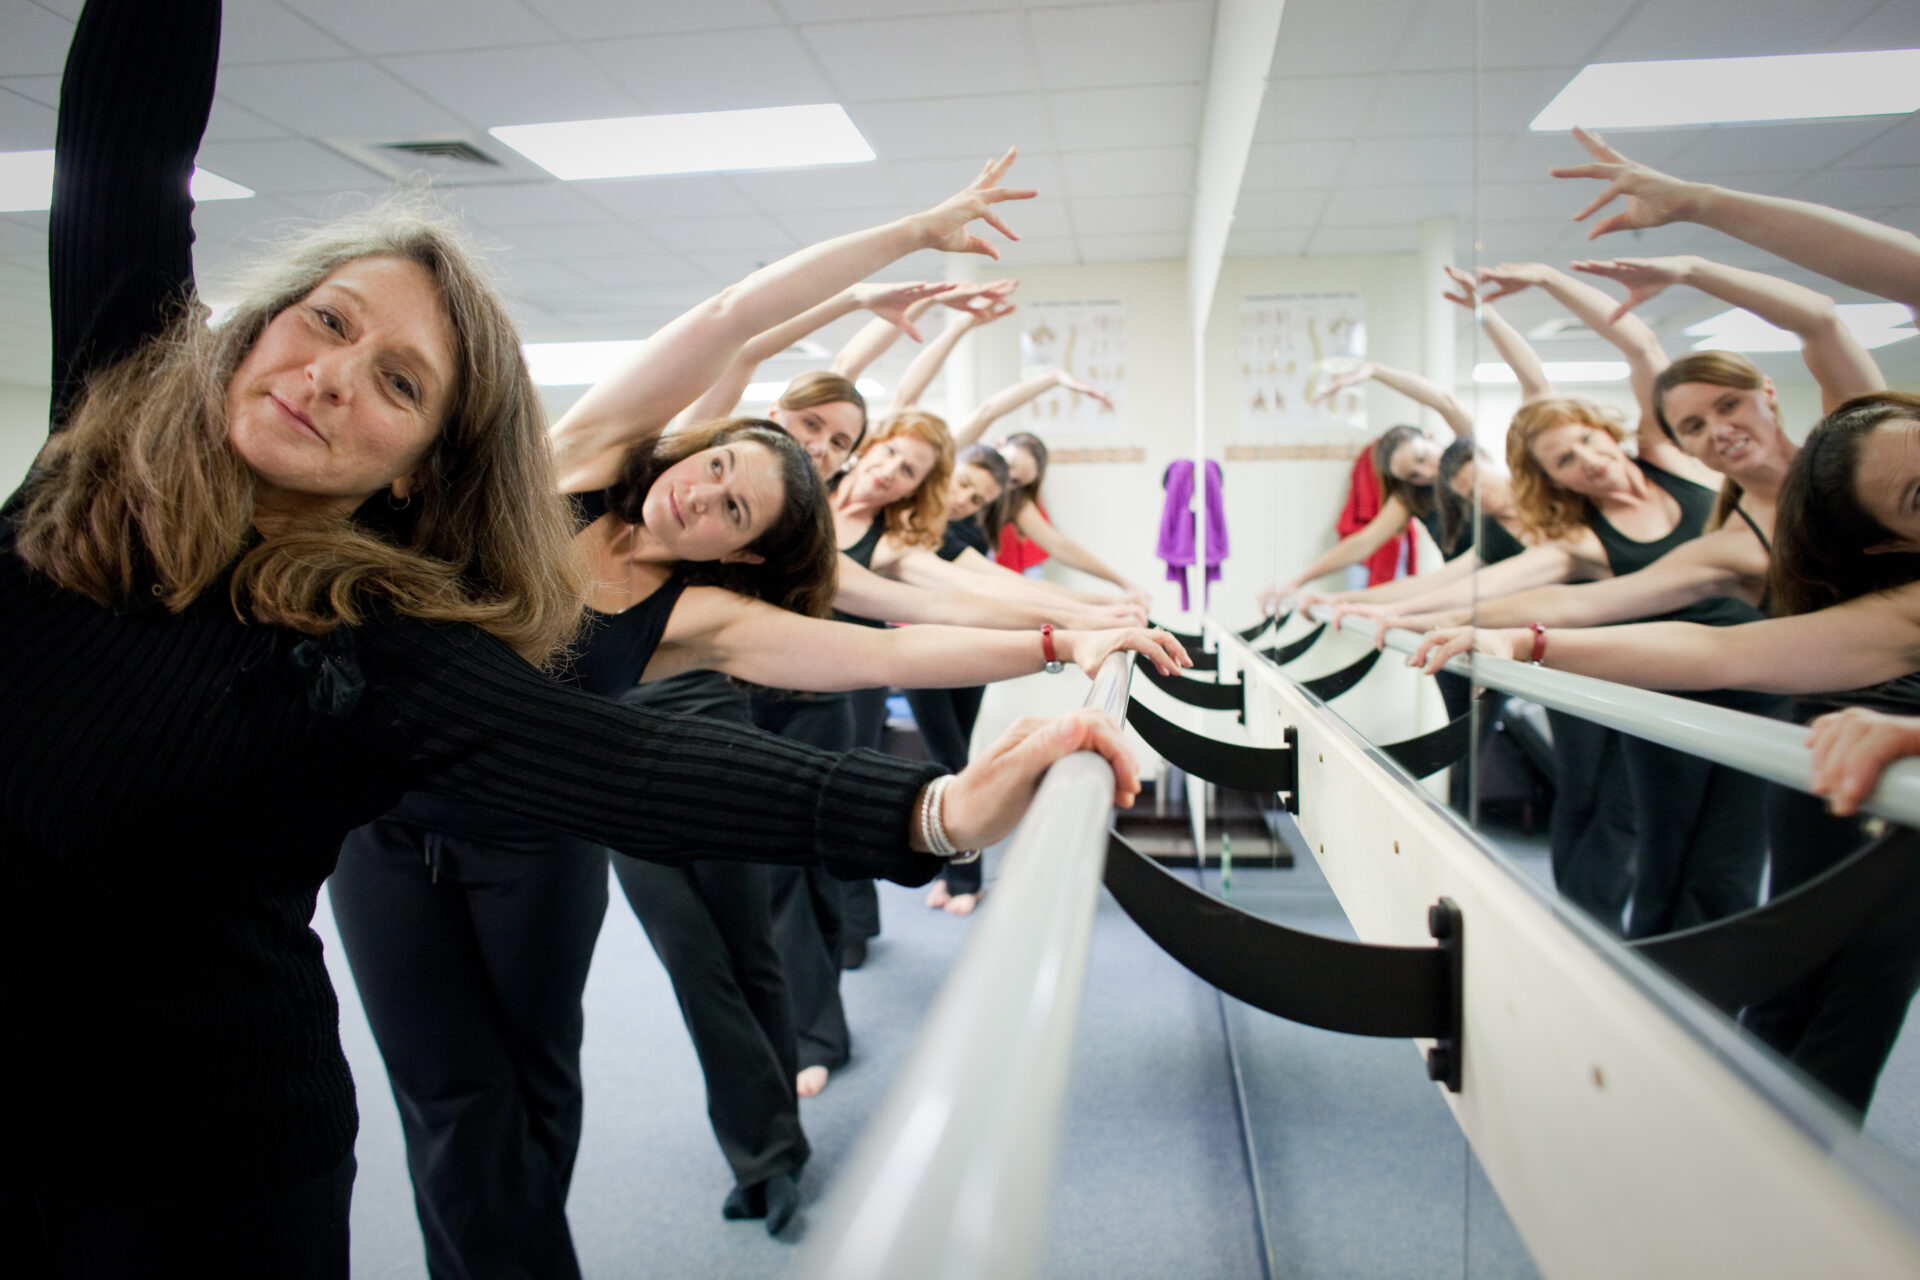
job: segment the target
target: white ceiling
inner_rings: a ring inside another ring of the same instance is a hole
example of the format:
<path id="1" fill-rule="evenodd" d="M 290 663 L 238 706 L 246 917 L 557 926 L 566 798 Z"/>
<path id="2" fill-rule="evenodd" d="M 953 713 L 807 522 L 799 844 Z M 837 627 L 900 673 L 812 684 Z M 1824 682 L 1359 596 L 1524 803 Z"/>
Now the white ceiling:
<path id="1" fill-rule="evenodd" d="M 1044 192 L 1009 216 L 1026 239 L 1003 250 L 1010 271 L 1028 263 L 1180 258 L 1185 247 L 1213 13 L 1211 0 L 1091 4 L 1001 0 L 476 0 L 227 0 L 219 92 L 201 163 L 260 192 L 257 199 L 201 207 L 197 256 L 206 289 L 275 226 L 378 193 L 386 180 L 336 149 L 346 143 L 459 133 L 486 144 L 488 126 L 572 118 L 834 101 L 844 103 L 881 158 L 871 166 L 563 184 L 517 167 L 506 184 L 448 188 L 448 199 L 497 250 L 530 340 L 635 336 L 773 256 L 942 198 L 1011 141 L 1023 147 L 1015 178 Z M 1477 197 L 1484 258 L 1568 258 L 1589 251 L 1567 217 L 1583 198 L 1545 176 L 1548 165 L 1578 158 L 1565 135 L 1529 135 L 1525 123 L 1587 61 L 1920 46 L 1920 4 L 1904 0 L 1484 0 L 1477 104 L 1471 0 L 1289 0 L 1229 253 L 1245 255 L 1412 252 L 1419 217 L 1456 216 L 1468 257 Z M 1639 132 L 1616 139 L 1637 156 L 1687 175 L 1824 201 L 1920 231 L 1920 119 Z M 0 0 L 0 151 L 52 146 L 59 70 L 80 0 Z M 0 215 L 0 381 L 43 385 L 47 378 L 44 215 Z M 1759 266 L 1752 251 L 1695 229 L 1666 229 L 1606 252 L 1700 251 Z M 1648 313 L 1674 327 L 1716 308 L 1664 297 Z M 939 275 L 939 260 L 908 260 L 894 276 Z M 1520 298 L 1510 308 L 1524 324 L 1549 313 Z M 1576 359 L 1577 338 L 1551 354 Z"/>

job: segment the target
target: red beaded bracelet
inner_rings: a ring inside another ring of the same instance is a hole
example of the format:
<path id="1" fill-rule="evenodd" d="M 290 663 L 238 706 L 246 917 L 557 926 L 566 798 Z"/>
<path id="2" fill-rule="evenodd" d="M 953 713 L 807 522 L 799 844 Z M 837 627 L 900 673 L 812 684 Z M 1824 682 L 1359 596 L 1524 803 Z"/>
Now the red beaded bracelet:
<path id="1" fill-rule="evenodd" d="M 1537 621 L 1530 624 L 1529 628 L 1533 635 L 1533 642 L 1530 662 L 1534 665 L 1541 665 L 1545 654 L 1547 643 L 1547 631 L 1544 625 Z"/>

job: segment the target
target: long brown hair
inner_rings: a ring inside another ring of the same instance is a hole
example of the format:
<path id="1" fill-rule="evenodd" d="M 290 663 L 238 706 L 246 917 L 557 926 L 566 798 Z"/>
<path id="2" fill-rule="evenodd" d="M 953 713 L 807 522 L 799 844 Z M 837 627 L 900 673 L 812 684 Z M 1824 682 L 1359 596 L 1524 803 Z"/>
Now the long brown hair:
<path id="1" fill-rule="evenodd" d="M 705 449 L 733 443 L 754 442 L 772 453 L 780 472 L 784 499 L 778 516 L 760 536 L 742 549 L 762 558 L 760 563 L 714 561 L 690 565 L 684 571 L 689 584 L 714 586 L 767 601 L 787 610 L 820 618 L 829 614 L 836 589 L 838 553 L 834 527 L 823 487 L 805 450 L 774 422 L 755 418 L 730 418 L 694 424 L 643 443 L 628 452 L 619 481 L 608 490 L 608 509 L 626 523 L 640 524 L 643 502 L 656 479 L 673 465 Z"/>
<path id="2" fill-rule="evenodd" d="M 1593 506 L 1587 498 L 1555 484 L 1532 454 L 1530 443 L 1547 430 L 1570 422 L 1608 432 L 1617 442 L 1626 439 L 1626 429 L 1607 407 L 1581 397 L 1549 396 L 1527 402 L 1514 414 L 1505 445 L 1516 512 L 1521 524 L 1542 541 L 1560 539 L 1587 524 Z"/>
<path id="3" fill-rule="evenodd" d="M 856 407 L 860 414 L 860 426 L 851 447 L 856 450 L 864 438 L 868 424 L 868 408 L 865 398 L 852 380 L 832 371 L 813 371 L 799 375 L 790 382 L 775 403 L 783 410 L 794 411 L 835 403 L 847 403 Z"/>
<path id="4" fill-rule="evenodd" d="M 1003 493 L 1002 498 L 981 513 L 981 521 L 991 543 L 997 551 L 1005 530 L 1030 503 L 1039 507 L 1049 459 L 1047 446 L 1038 436 L 1028 432 L 1019 432 L 1005 438 L 1001 447 L 1019 448 L 1029 455 L 1036 467 L 1034 480 L 1025 485 L 1010 485 Z"/>
<path id="5" fill-rule="evenodd" d="M 25 562 L 63 586 L 107 606 L 126 601 L 146 584 L 169 611 L 181 612 L 232 570 L 227 590 L 239 616 L 312 634 L 358 623 L 375 600 L 409 616 L 479 625 L 537 665 L 553 662 L 575 632 L 586 596 L 586 574 L 555 479 L 542 409 L 509 314 L 462 233 L 415 202 L 387 201 L 367 213 L 319 228 L 255 269 L 230 317 L 210 330 L 199 307 L 189 302 L 161 336 L 91 381 L 64 426 L 42 449 L 28 482 L 15 545 Z M 225 393 L 235 371 L 270 321 L 348 263 L 368 257 L 394 257 L 421 265 L 433 280 L 454 336 L 454 385 L 441 429 L 420 464 L 407 510 L 388 513 L 379 493 L 354 517 L 309 521 L 253 541 L 255 476 L 229 444 Z"/>
<path id="6" fill-rule="evenodd" d="M 923 441 L 935 449 L 935 460 L 914 491 L 883 508 L 886 536 L 915 547 L 938 547 L 945 527 L 946 489 L 953 470 L 955 454 L 952 438 L 943 419 L 919 409 L 908 409 L 888 415 L 875 426 L 867 448 L 905 435 Z"/>
<path id="7" fill-rule="evenodd" d="M 990 550 L 997 551 L 1001 531 L 1008 522 L 1015 488 L 1011 479 L 1009 466 L 1000 451 L 987 443 L 977 442 L 962 450 L 957 456 L 955 469 L 965 466 L 974 466 L 986 471 L 999 487 L 999 495 L 992 501 L 983 505 L 974 518 L 986 537 Z"/>
<path id="8" fill-rule="evenodd" d="M 1664 395 L 1681 384 L 1698 383 L 1749 391 L 1760 391 L 1766 386 L 1766 375 L 1745 356 L 1730 351 L 1708 350 L 1690 353 L 1674 361 L 1654 379 L 1652 395 L 1656 421 L 1668 438 L 1678 444 L 1678 437 L 1664 410 Z M 1706 529 L 1710 532 L 1719 529 L 1744 497 L 1744 488 L 1730 477 L 1725 479 Z"/>
<path id="9" fill-rule="evenodd" d="M 1823 609 L 1872 592 L 1890 590 L 1920 580 L 1920 554 L 1905 552 L 1869 553 L 1868 549 L 1896 539 L 1894 534 L 1864 508 L 1857 493 L 1862 440 L 1885 423 L 1901 419 L 1920 421 L 1920 396 L 1897 392 L 1880 392 L 1847 401 L 1816 425 L 1792 461 L 1778 500 L 1768 591 L 1776 614 L 1798 614 Z"/>
<path id="10" fill-rule="evenodd" d="M 1434 510 L 1435 496 L 1432 487 L 1412 484 L 1392 474 L 1390 464 L 1393 453 L 1404 444 L 1429 438 L 1419 427 L 1400 425 L 1388 429 L 1372 445 L 1372 458 L 1381 489 L 1382 500 L 1395 497 L 1416 517 L 1426 516 Z"/>

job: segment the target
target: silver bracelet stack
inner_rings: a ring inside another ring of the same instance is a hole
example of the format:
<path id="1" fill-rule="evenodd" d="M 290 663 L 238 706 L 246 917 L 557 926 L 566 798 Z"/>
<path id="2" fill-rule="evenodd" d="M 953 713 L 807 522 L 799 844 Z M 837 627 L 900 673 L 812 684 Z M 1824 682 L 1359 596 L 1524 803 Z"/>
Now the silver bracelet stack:
<path id="1" fill-rule="evenodd" d="M 944 794 L 952 779 L 951 774 L 938 777 L 923 792 L 921 803 L 921 826 L 930 850 L 938 856 L 949 859 L 952 864 L 965 864 L 977 860 L 982 852 L 977 849 L 964 851 L 956 849 L 946 831 L 943 820 Z"/>

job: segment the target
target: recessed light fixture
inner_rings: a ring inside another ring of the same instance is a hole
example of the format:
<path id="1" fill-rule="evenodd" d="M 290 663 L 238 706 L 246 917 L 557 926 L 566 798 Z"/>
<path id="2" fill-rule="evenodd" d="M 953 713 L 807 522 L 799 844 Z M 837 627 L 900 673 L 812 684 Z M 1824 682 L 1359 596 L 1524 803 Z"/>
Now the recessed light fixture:
<path id="1" fill-rule="evenodd" d="M 815 166 L 873 161 L 876 155 L 839 104 L 818 105 L 502 126 L 489 129 L 490 134 L 563 180 L 575 180 L 683 173 Z"/>
<path id="2" fill-rule="evenodd" d="M 1590 64 L 1578 73 L 1531 123 L 1532 131 L 1566 130 L 1576 125 L 1593 128 L 1626 128 L 1904 114 L 1920 109 L 1920 49 Z"/>
<path id="3" fill-rule="evenodd" d="M 1630 367 L 1623 361 L 1545 362 L 1543 368 L 1547 381 L 1558 384 L 1615 382 L 1627 379 Z M 1473 381 L 1477 384 L 1487 385 L 1518 384 L 1518 377 L 1505 362 L 1480 362 L 1474 366 Z"/>
<path id="4" fill-rule="evenodd" d="M 1729 309 L 1685 328 L 1686 335 L 1697 338 L 1693 350 L 1719 349 L 1751 353 L 1800 351 L 1803 344 L 1794 333 L 1777 328 L 1747 310 Z M 1888 302 L 1837 305 L 1838 317 L 1863 347 L 1874 349 L 1917 336 L 1911 311 L 1902 304 Z"/>
<path id="5" fill-rule="evenodd" d="M 45 210 L 50 207 L 54 172 L 54 150 L 0 152 L 0 212 L 11 212 Z M 190 193 L 196 201 L 206 201 L 249 198 L 255 195 L 254 191 L 205 170 L 195 169 L 190 185 Z"/>

